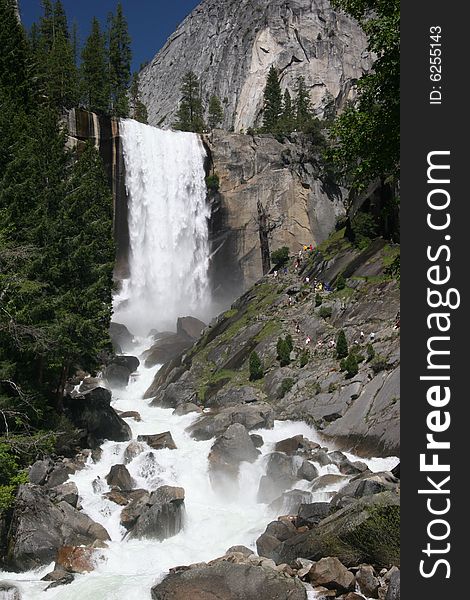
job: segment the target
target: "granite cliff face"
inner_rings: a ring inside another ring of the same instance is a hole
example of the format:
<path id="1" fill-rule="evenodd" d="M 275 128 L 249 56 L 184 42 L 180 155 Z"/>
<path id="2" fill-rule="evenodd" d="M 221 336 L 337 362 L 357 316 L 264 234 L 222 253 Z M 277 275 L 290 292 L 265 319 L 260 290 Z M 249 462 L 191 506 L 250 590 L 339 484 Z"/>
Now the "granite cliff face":
<path id="1" fill-rule="evenodd" d="M 259 122 L 267 73 L 273 64 L 279 71 L 282 87 L 294 90 L 297 77 L 303 76 L 309 89 L 315 112 L 321 117 L 326 109 L 341 108 L 352 95 L 354 83 L 370 65 L 370 57 L 366 49 L 366 37 L 356 22 L 346 15 L 333 10 L 328 0 L 203 0 L 170 37 L 165 46 L 141 72 L 141 85 L 142 99 L 148 108 L 150 125 L 170 127 L 173 122 L 180 97 L 181 78 L 190 69 L 200 77 L 205 104 L 212 95 L 217 95 L 223 103 L 225 114 L 223 128 L 237 132 L 245 131 Z"/>

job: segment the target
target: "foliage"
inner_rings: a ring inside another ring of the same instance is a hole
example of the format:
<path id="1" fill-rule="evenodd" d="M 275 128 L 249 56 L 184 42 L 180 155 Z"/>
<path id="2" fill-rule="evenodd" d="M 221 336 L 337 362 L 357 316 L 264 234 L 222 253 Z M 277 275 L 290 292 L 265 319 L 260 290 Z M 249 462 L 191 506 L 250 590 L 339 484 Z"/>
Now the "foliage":
<path id="1" fill-rule="evenodd" d="M 376 353 L 374 348 L 372 344 L 370 343 L 368 343 L 366 347 L 367 358 L 367 362 L 370 362 L 375 357 Z"/>
<path id="2" fill-rule="evenodd" d="M 386 370 L 388 367 L 388 362 L 386 358 L 378 354 L 371 360 L 370 365 L 374 373 L 377 374 L 382 371 Z"/>
<path id="3" fill-rule="evenodd" d="M 310 353 L 308 349 L 303 349 L 300 354 L 299 361 L 300 368 L 304 368 L 308 363 L 310 360 Z"/>
<path id="4" fill-rule="evenodd" d="M 116 10 L 116 14 L 109 17 L 109 62 L 110 84 L 112 114 L 118 117 L 129 117 L 129 104 L 127 92 L 130 84 L 131 76 L 131 40 L 128 31 L 128 24 L 123 12 L 122 4 L 119 2 Z"/>
<path id="5" fill-rule="evenodd" d="M 176 116 L 176 120 L 173 127 L 178 130 L 191 132 L 202 133 L 204 129 L 204 120 L 203 115 L 204 113 L 200 90 L 200 83 L 198 78 L 192 71 L 188 71 L 183 78 L 181 88 L 181 98 L 179 107 Z"/>
<path id="6" fill-rule="evenodd" d="M 377 57 L 371 70 L 360 79 L 358 89 L 358 101 L 355 106 L 350 106 L 335 122 L 331 132 L 336 144 L 329 156 L 343 176 L 344 180 L 357 190 L 362 190 L 377 177 L 397 179 L 399 170 L 400 132 L 399 86 L 400 82 L 400 0 L 333 0 L 333 6 L 344 10 L 357 19 L 368 36 L 368 50 Z"/>
<path id="7" fill-rule="evenodd" d="M 319 312 L 319 316 L 322 318 L 327 319 L 331 317 L 332 315 L 332 307 L 330 306 L 323 306 L 323 304 L 320 308 Z"/>
<path id="8" fill-rule="evenodd" d="M 340 274 L 336 281 L 336 290 L 341 291 L 339 290 L 343 290 L 346 286 L 346 280 L 343 274 Z"/>
<path id="9" fill-rule="evenodd" d="M 341 329 L 337 337 L 336 346 L 336 355 L 338 359 L 342 359 L 347 357 L 349 351 L 348 348 L 347 338 L 343 329 Z"/>
<path id="10" fill-rule="evenodd" d="M 129 92 L 130 98 L 130 116 L 135 120 L 144 124 L 148 124 L 148 113 L 147 109 L 145 105 L 141 99 L 139 85 L 139 77 L 138 73 L 134 73 L 132 77 L 132 81 Z"/>
<path id="11" fill-rule="evenodd" d="M 294 384 L 294 380 L 291 378 L 285 378 L 284 380 L 283 378 L 280 388 L 280 398 L 283 398 L 286 394 L 290 392 Z"/>
<path id="12" fill-rule="evenodd" d="M 219 98 L 214 95 L 212 95 L 209 102 L 209 117 L 208 121 L 211 129 L 214 129 L 220 126 L 224 118 L 224 114 L 222 105 Z"/>
<path id="13" fill-rule="evenodd" d="M 255 381 L 264 378 L 264 369 L 260 357 L 254 350 L 250 356 L 249 363 L 250 381 Z"/>
<path id="14" fill-rule="evenodd" d="M 323 298 L 321 294 L 317 292 L 315 296 L 315 307 L 317 307 L 321 306 L 323 302 Z"/>
<path id="15" fill-rule="evenodd" d="M 291 361 L 290 359 L 290 355 L 292 351 L 292 341 L 286 338 L 279 337 L 277 344 L 277 359 L 282 367 L 289 365 Z"/>
<path id="16" fill-rule="evenodd" d="M 371 241 L 379 235 L 379 230 L 378 225 L 373 215 L 372 214 L 359 211 L 354 217 L 351 223 L 351 227 L 353 243 L 358 249 L 364 249 L 368 247 Z"/>
<path id="17" fill-rule="evenodd" d="M 341 370 L 346 371 L 346 379 L 350 379 L 357 375 L 359 368 L 358 364 L 358 359 L 355 353 L 352 352 L 348 354 L 347 358 L 343 359 L 340 364 Z"/>
<path id="18" fill-rule="evenodd" d="M 81 78 L 81 94 L 84 105 L 89 110 L 100 113 L 108 113 L 110 106 L 110 95 L 111 91 L 110 76 L 107 58 L 106 37 L 101 31 L 99 22 L 95 17 L 92 22 L 92 29 L 88 38 L 82 51 Z"/>
<path id="19" fill-rule="evenodd" d="M 400 266 L 400 255 L 398 254 L 393 261 L 385 270 L 385 274 L 395 279 L 399 282 L 400 282 L 401 267 Z"/>
<path id="20" fill-rule="evenodd" d="M 264 92 L 263 119 L 263 125 L 262 130 L 266 133 L 278 133 L 280 128 L 281 119 L 283 114 L 283 98 L 277 70 L 273 65 L 268 74 L 266 86 Z"/>
<path id="21" fill-rule="evenodd" d="M 290 133 L 295 130 L 296 126 L 295 110 L 293 104 L 291 94 L 287 88 L 284 93 L 283 102 L 283 106 L 280 127 L 282 131 L 286 133 Z"/>
<path id="22" fill-rule="evenodd" d="M 206 186 L 208 190 L 212 192 L 216 192 L 219 190 L 220 186 L 220 179 L 218 173 L 214 173 L 206 177 Z"/>
<path id="23" fill-rule="evenodd" d="M 285 265 L 289 261 L 290 253 L 288 246 L 284 246 L 276 250 L 271 253 L 271 260 L 275 267 L 279 268 Z"/>

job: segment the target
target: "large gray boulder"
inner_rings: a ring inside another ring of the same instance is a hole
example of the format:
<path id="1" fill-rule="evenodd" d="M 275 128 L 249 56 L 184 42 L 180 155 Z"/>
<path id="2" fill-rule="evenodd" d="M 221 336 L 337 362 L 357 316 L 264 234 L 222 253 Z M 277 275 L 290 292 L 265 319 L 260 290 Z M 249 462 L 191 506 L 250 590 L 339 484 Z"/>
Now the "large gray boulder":
<path id="1" fill-rule="evenodd" d="M 27 484 L 20 486 L 15 503 L 8 538 L 7 564 L 13 569 L 19 571 L 25 571 L 38 568 L 55 560 L 59 549 L 63 546 L 89 546 L 97 541 L 105 541 L 110 539 L 108 534 L 104 527 L 95 522 L 86 515 L 72 507 L 69 503 L 63 501 L 55 505 L 42 487 Z"/>
<path id="2" fill-rule="evenodd" d="M 110 471 L 106 477 L 106 481 L 111 488 L 116 489 L 123 491 L 128 491 L 132 489 L 134 484 L 133 480 L 127 468 L 124 464 L 118 464 L 112 466 Z"/>
<path id="3" fill-rule="evenodd" d="M 223 561 L 215 564 L 202 566 L 170 574 L 160 583 L 152 588 L 152 600 L 288 600 L 307 600 L 307 593 L 300 580 L 286 577 L 275 570 L 246 564 L 233 564 L 229 562 Z"/>
<path id="4" fill-rule="evenodd" d="M 103 441 L 107 440 L 119 442 L 130 440 L 132 436 L 131 430 L 129 426 L 116 412 L 110 405 L 111 399 L 111 391 L 101 387 L 97 387 L 87 392 L 72 397 L 68 395 L 64 400 L 64 407 L 67 415 L 76 428 L 84 430 L 88 447 L 95 448 Z"/>
<path id="5" fill-rule="evenodd" d="M 206 326 L 206 324 L 200 320 L 194 317 L 187 316 L 178 318 L 177 323 L 177 334 L 182 337 L 185 337 L 192 342 L 198 339 Z"/>
<path id="6" fill-rule="evenodd" d="M 145 507 L 136 522 L 130 533 L 130 537 L 142 539 L 143 538 L 160 540 L 161 541 L 177 534 L 183 528 L 184 512 L 184 489 L 168 486 L 162 486 L 152 493 Z"/>
<path id="7" fill-rule="evenodd" d="M 309 580 L 316 586 L 323 586 L 329 589 L 333 589 L 342 592 L 354 591 L 355 587 L 355 576 L 335 557 L 326 557 L 313 564 L 308 575 Z"/>
<path id="8" fill-rule="evenodd" d="M 124 351 L 132 346 L 133 342 L 133 335 L 129 331 L 125 325 L 113 322 L 110 325 L 110 335 L 113 346 L 116 352 L 120 352 Z"/>
<path id="9" fill-rule="evenodd" d="M 297 473 L 302 461 L 299 457 L 289 456 L 280 452 L 273 452 L 268 456 L 266 468 L 266 475 L 261 478 L 258 493 L 258 502 L 263 503 L 270 503 L 295 484 L 299 479 Z"/>
<path id="10" fill-rule="evenodd" d="M 175 358 L 185 350 L 190 347 L 193 343 L 191 339 L 184 335 L 177 334 L 173 334 L 165 337 L 157 339 L 150 349 L 143 354 L 145 361 L 145 367 L 150 368 L 158 364 L 162 365 L 170 361 Z"/>

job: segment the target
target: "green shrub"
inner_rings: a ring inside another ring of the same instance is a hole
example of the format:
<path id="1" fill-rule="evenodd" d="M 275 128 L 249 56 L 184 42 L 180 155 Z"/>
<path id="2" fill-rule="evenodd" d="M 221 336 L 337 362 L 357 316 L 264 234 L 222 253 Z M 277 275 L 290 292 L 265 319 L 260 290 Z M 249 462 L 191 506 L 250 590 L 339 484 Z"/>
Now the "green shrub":
<path id="1" fill-rule="evenodd" d="M 331 317 L 332 315 L 332 307 L 328 306 L 321 306 L 319 312 L 319 316 L 322 318 L 327 319 Z"/>
<path id="2" fill-rule="evenodd" d="M 220 186 L 220 179 L 218 174 L 214 173 L 214 174 L 207 176 L 205 182 L 206 180 L 206 185 L 208 190 L 212 192 L 216 192 L 219 190 Z"/>
<path id="3" fill-rule="evenodd" d="M 346 280 L 343 274 L 341 274 L 338 278 L 336 282 L 336 290 L 341 291 L 339 290 L 343 290 L 346 286 Z"/>
<path id="4" fill-rule="evenodd" d="M 271 259 L 275 267 L 281 267 L 285 265 L 289 261 L 290 253 L 289 249 L 286 245 L 276 250 L 271 253 Z"/>
<path id="5" fill-rule="evenodd" d="M 346 379 L 350 379 L 357 375 L 359 369 L 358 366 L 358 361 L 356 356 L 354 353 L 350 353 L 347 357 L 341 361 L 340 366 L 343 371 L 346 371 Z"/>
<path id="6" fill-rule="evenodd" d="M 286 394 L 290 392 L 294 384 L 294 380 L 291 378 L 284 378 L 281 384 L 280 391 L 280 397 L 283 398 Z"/>
<path id="7" fill-rule="evenodd" d="M 310 354 L 309 350 L 305 349 L 300 353 L 300 361 L 299 359 L 300 368 L 302 368 L 306 366 L 310 360 Z"/>
<path id="8" fill-rule="evenodd" d="M 289 348 L 289 351 L 292 352 L 294 348 L 293 338 L 292 338 L 291 334 L 287 334 L 285 338 L 285 340 Z"/>
<path id="9" fill-rule="evenodd" d="M 250 377 L 250 381 L 253 381 L 261 379 L 264 377 L 264 370 L 263 365 L 259 356 L 257 352 L 253 351 L 250 356 L 249 363 Z"/>
<path id="10" fill-rule="evenodd" d="M 352 220 L 351 227 L 354 239 L 354 245 L 360 249 L 366 249 L 373 238 L 374 240 L 379 234 L 379 227 L 374 217 L 370 213 L 358 212 Z"/>
<path id="11" fill-rule="evenodd" d="M 370 343 L 368 343 L 366 347 L 367 357 L 367 362 L 370 362 L 375 356 L 376 355 L 375 350 L 372 344 Z"/>
<path id="12" fill-rule="evenodd" d="M 17 487 L 21 484 L 26 483 L 28 479 L 27 473 L 20 468 L 18 460 L 16 456 L 12 454 L 11 449 L 6 443 L 0 443 L 0 515 L 9 509 L 13 503 Z"/>
<path id="13" fill-rule="evenodd" d="M 338 359 L 342 359 L 347 357 L 349 352 L 348 347 L 347 339 L 344 330 L 340 330 L 337 337 L 336 346 L 336 355 Z"/>
<path id="14" fill-rule="evenodd" d="M 385 357 L 384 357 L 380 355 L 376 355 L 370 363 L 370 365 L 374 373 L 377 374 L 382 371 L 386 370 L 388 367 L 388 363 Z"/>
<path id="15" fill-rule="evenodd" d="M 280 362 L 281 366 L 286 366 L 290 364 L 290 355 L 292 351 L 292 342 L 285 338 L 279 337 L 277 344 L 277 358 Z M 289 339 L 292 340 L 292 338 Z"/>
<path id="16" fill-rule="evenodd" d="M 317 307 L 321 306 L 323 302 L 323 298 L 320 293 L 317 293 L 315 297 L 315 307 Z"/>

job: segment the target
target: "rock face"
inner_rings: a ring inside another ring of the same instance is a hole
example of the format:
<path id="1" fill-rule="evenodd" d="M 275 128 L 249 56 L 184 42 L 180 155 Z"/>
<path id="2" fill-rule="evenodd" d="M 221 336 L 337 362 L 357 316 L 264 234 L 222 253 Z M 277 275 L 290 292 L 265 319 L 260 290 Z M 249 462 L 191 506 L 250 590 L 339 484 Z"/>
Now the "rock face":
<path id="1" fill-rule="evenodd" d="M 176 535 L 181 529 L 183 525 L 184 511 L 184 490 L 181 488 L 177 488 L 169 486 L 162 486 L 152 493 L 147 503 L 145 508 L 138 519 L 130 534 L 134 538 L 144 538 L 162 540 Z"/>
<path id="2" fill-rule="evenodd" d="M 320 159 L 314 149 L 314 142 L 309 136 L 295 135 L 282 143 L 270 136 L 255 136 L 230 134 L 217 130 L 205 138 L 210 154 L 213 169 L 220 178 L 219 192 L 212 195 L 212 217 L 210 226 L 213 250 L 218 250 L 213 259 L 213 276 L 216 286 L 222 284 L 224 292 L 233 297 L 243 292 L 263 275 L 262 249 L 269 257 L 270 252 L 286 245 L 295 254 L 305 244 L 318 244 L 324 241 L 334 228 L 337 218 L 344 213 L 343 196 L 345 191 L 322 182 L 318 165 Z M 263 237 L 265 248 L 261 247 L 260 229 L 263 225 L 263 216 L 266 217 L 266 233 Z"/>
<path id="3" fill-rule="evenodd" d="M 275 570 L 244 564 L 234 564 L 227 562 L 220 562 L 212 565 L 205 565 L 169 575 L 159 584 L 152 588 L 152 600 L 215 600 L 287 600 L 307 600 L 307 592 L 299 580 L 287 578 Z"/>
<path id="4" fill-rule="evenodd" d="M 7 562 L 14 569 L 20 571 L 30 570 L 49 563 L 56 559 L 59 548 L 66 546 L 72 546 L 91 545 L 98 540 L 103 541 L 109 540 L 109 536 L 104 528 L 90 519 L 87 515 L 76 510 L 69 504 L 63 501 L 55 505 L 48 497 L 44 488 L 29 484 L 20 486 L 15 505 L 8 538 L 8 545 Z"/>
<path id="5" fill-rule="evenodd" d="M 271 66 L 275 66 L 281 74 L 281 87 L 294 91 L 297 78 L 301 75 L 305 77 L 315 111 L 319 114 L 343 105 L 351 96 L 351 88 L 371 62 L 366 52 L 366 38 L 359 26 L 346 14 L 334 11 L 327 0 L 204 0 L 186 19 L 169 39 L 163 48 L 140 74 L 142 98 L 148 109 L 151 124 L 170 128 L 174 120 L 180 97 L 181 78 L 190 69 L 200 77 L 206 106 L 211 95 L 216 94 L 224 104 L 224 129 L 245 130 L 259 122 L 266 77 Z"/>

